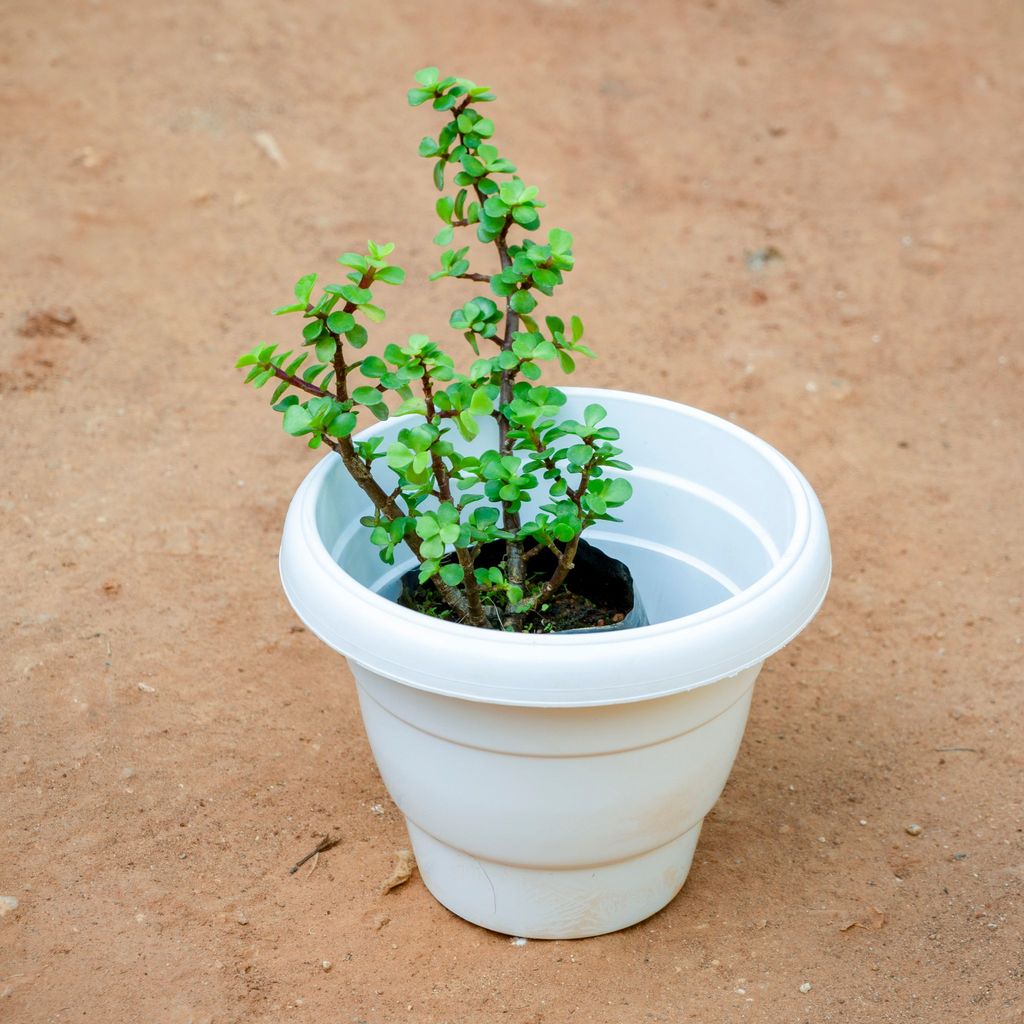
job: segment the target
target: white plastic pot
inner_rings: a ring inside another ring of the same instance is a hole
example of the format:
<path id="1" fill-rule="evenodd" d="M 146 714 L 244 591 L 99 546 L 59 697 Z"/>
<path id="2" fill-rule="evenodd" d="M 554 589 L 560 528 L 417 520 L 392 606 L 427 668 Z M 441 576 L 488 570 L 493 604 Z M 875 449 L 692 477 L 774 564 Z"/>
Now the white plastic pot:
<path id="1" fill-rule="evenodd" d="M 328 645 L 346 655 L 356 680 L 367 733 L 384 781 L 404 816 L 424 882 L 442 904 L 469 921 L 503 933 L 542 939 L 597 935 L 636 923 L 666 906 L 685 882 L 703 819 L 721 793 L 743 735 L 755 679 L 764 660 L 806 627 L 824 598 L 831 572 L 825 516 L 809 484 L 784 457 L 756 437 L 715 416 L 664 400 L 606 390 L 567 388 L 565 415 L 580 418 L 587 403 L 600 402 L 620 431 L 634 492 L 618 523 L 598 524 L 586 538 L 630 566 L 652 625 L 622 632 L 560 636 L 499 633 L 429 618 L 393 603 L 399 576 L 412 562 L 390 568 L 381 562 L 358 521 L 370 505 L 334 454 L 310 471 L 291 502 L 280 552 L 285 593 L 303 622 Z M 367 430 L 391 438 L 404 423 L 399 418 Z"/>

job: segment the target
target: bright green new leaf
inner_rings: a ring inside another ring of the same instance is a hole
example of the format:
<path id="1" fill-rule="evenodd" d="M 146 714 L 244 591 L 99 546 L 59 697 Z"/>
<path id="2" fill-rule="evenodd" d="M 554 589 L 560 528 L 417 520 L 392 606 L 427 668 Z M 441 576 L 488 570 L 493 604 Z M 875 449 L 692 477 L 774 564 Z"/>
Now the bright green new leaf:
<path id="1" fill-rule="evenodd" d="M 317 341 L 315 348 L 316 357 L 320 362 L 327 363 L 333 361 L 337 346 L 335 339 L 329 336 L 326 336 Z"/>
<path id="2" fill-rule="evenodd" d="M 359 307 L 360 311 L 369 319 L 375 323 L 380 323 L 385 319 L 386 313 L 381 307 L 372 304 L 366 303 Z"/>
<path id="3" fill-rule="evenodd" d="M 404 269 L 396 266 L 386 266 L 375 273 L 374 280 L 378 281 L 391 285 L 399 285 L 403 283 L 406 275 Z"/>
<path id="4" fill-rule="evenodd" d="M 317 273 L 311 273 L 300 278 L 296 283 L 294 287 L 294 292 L 296 297 L 301 303 L 308 304 L 314 286 L 317 279 Z"/>

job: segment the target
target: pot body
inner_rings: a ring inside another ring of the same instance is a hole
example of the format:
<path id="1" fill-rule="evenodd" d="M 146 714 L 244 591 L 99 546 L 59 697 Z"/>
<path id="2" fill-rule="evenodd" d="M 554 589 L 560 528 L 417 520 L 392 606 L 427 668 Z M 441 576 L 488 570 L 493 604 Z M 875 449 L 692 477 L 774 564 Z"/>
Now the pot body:
<path id="1" fill-rule="evenodd" d="M 820 505 L 803 477 L 770 446 L 725 421 L 677 404 L 623 393 L 567 388 L 566 415 L 580 417 L 587 403 L 600 402 L 620 431 L 635 493 L 619 522 L 588 530 L 588 539 L 630 566 L 651 625 L 608 635 L 515 636 L 434 620 L 400 607 L 392 599 L 408 563 L 391 568 L 380 562 L 357 520 L 369 506 L 333 454 L 313 469 L 291 502 L 280 565 L 285 590 L 304 623 L 350 660 L 368 735 L 385 784 L 405 818 L 424 882 L 439 901 L 464 918 L 497 931 L 541 939 L 596 935 L 638 922 L 667 904 L 685 882 L 703 818 L 719 796 L 738 750 L 760 664 L 806 625 L 823 600 L 830 572 L 828 540 Z M 370 429 L 388 438 L 404 424 L 395 419 Z"/>

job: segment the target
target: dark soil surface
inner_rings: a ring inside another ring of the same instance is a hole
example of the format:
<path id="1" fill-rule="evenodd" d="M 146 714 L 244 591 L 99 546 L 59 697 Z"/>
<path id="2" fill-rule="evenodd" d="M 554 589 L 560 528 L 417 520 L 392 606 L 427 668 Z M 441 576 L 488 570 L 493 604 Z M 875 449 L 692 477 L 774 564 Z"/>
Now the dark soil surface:
<path id="1" fill-rule="evenodd" d="M 569 630 L 602 628 L 619 624 L 634 610 L 634 581 L 628 567 L 581 538 L 571 567 L 563 582 L 549 599 L 523 618 L 518 632 L 551 633 Z M 413 570 L 403 576 L 399 603 L 424 614 L 446 619 L 454 619 L 452 611 L 431 584 L 419 584 L 417 571 Z M 555 573 L 558 563 L 555 553 L 541 547 L 538 551 L 532 541 L 526 541 L 526 569 L 524 592 L 528 596 L 539 592 Z M 477 567 L 505 566 L 505 543 L 498 541 L 483 545 L 474 562 Z M 494 602 L 487 602 L 493 629 L 513 629 L 512 625 L 504 623 Z M 455 556 L 449 555 L 444 561 L 453 562 Z M 635 625 L 647 624 L 645 620 Z"/>

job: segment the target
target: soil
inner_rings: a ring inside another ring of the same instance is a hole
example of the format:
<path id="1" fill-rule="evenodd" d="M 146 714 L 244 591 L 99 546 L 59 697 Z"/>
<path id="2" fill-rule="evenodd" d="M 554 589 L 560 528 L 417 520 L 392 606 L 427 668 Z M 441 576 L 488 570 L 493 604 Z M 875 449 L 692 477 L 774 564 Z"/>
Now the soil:
<path id="1" fill-rule="evenodd" d="M 539 609 L 521 620 L 519 632 L 550 633 L 570 630 L 603 628 L 621 623 L 634 609 L 633 578 L 627 566 L 580 538 L 573 565 L 559 588 Z M 439 618 L 451 619 L 453 614 L 431 583 L 420 585 L 417 569 L 403 575 L 399 603 L 416 611 Z M 526 591 L 527 595 L 537 593 L 553 575 L 557 566 L 556 554 L 543 548 L 536 550 L 533 542 L 527 540 L 525 548 L 527 554 Z M 485 543 L 476 556 L 474 564 L 479 568 L 504 567 L 505 542 Z M 646 625 L 646 616 L 640 617 L 639 609 L 628 625 Z M 494 614 L 493 629 L 513 629 Z M 455 563 L 455 555 L 444 558 L 444 563 Z"/>
<path id="2" fill-rule="evenodd" d="M 1012 0 L 530 1 L 510 7 L 221 0 L 164 5 L 72 0 L 43 15 L 35 2 L 4 4 L 0 366 L 2 567 L 0 921 L 0 1018 L 12 1024 L 76 1021 L 218 1024 L 453 1022 L 1011 1022 L 1024 1012 L 1022 666 L 1023 292 L 1024 8 Z M 413 879 L 382 895 L 407 838 L 366 746 L 351 678 L 342 661 L 296 623 L 277 582 L 276 551 L 288 497 L 317 457 L 287 437 L 231 365 L 255 340 L 288 340 L 290 325 L 269 316 L 299 277 L 367 239 L 397 240 L 411 283 L 389 295 L 388 341 L 420 329 L 444 338 L 449 310 L 475 292 L 470 282 L 423 283 L 437 261 L 429 167 L 414 154 L 435 116 L 404 104 L 411 69 L 434 62 L 495 87 L 497 139 L 548 203 L 544 219 L 574 231 L 577 264 L 558 306 L 581 315 L 600 360 L 581 367 L 577 382 L 641 390 L 707 408 L 760 433 L 802 468 L 821 496 L 832 530 L 836 575 L 816 623 L 764 668 L 734 773 L 705 827 L 684 892 L 649 922 L 593 941 L 515 943 L 454 919 Z M 343 840 L 290 875 L 288 869 L 326 834 Z"/>

